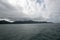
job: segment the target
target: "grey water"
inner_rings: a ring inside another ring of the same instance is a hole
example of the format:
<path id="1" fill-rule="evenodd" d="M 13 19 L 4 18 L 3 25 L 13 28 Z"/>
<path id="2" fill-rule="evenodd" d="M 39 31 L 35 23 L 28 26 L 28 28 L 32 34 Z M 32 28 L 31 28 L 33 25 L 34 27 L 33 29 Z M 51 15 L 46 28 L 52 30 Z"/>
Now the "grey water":
<path id="1" fill-rule="evenodd" d="M 60 40 L 60 24 L 56 24 L 52 23 L 51 24 L 47 23 L 45 24 L 0 24 L 0 40 Z"/>

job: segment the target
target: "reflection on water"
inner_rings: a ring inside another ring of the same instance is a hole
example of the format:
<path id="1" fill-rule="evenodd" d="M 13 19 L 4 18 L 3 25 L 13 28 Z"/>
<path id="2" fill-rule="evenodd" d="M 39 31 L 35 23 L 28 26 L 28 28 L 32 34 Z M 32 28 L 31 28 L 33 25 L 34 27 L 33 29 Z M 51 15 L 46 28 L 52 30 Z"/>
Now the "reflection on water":
<path id="1" fill-rule="evenodd" d="M 0 27 L 0 40 L 60 40 L 60 24 L 1 24 Z"/>

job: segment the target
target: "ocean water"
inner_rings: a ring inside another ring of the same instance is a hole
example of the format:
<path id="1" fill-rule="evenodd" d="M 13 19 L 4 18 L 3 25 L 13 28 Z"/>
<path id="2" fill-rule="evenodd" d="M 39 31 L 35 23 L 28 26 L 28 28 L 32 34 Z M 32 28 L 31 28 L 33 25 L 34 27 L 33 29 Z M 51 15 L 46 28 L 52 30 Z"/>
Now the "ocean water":
<path id="1" fill-rule="evenodd" d="M 53 24 L 50 23 L 48 24 L 0 24 L 0 40 L 60 40 L 60 24 L 55 24 L 51 23 Z"/>

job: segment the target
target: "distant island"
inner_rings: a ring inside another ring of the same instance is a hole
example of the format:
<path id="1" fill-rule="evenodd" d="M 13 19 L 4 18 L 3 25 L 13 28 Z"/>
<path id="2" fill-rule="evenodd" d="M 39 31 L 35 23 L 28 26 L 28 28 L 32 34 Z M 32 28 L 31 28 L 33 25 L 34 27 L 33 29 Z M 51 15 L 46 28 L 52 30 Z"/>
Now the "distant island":
<path id="1" fill-rule="evenodd" d="M 39 21 L 31 21 L 33 20 L 25 21 L 17 21 L 11 22 L 4 20 L 0 20 L 0 24 L 27 24 L 31 23 L 29 24 L 36 23 L 53 23 L 51 22 L 41 21 L 37 22 Z"/>

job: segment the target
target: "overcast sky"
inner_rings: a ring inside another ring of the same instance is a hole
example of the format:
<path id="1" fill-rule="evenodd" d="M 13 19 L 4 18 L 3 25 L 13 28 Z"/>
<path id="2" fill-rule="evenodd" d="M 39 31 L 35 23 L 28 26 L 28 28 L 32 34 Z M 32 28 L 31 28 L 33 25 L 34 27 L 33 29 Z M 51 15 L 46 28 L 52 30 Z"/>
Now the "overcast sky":
<path id="1" fill-rule="evenodd" d="M 60 22 L 60 0 L 0 0 L 0 19 L 3 18 L 14 20 L 31 20 L 29 19 L 34 20 L 41 21 L 41 20 L 55 22 Z"/>

